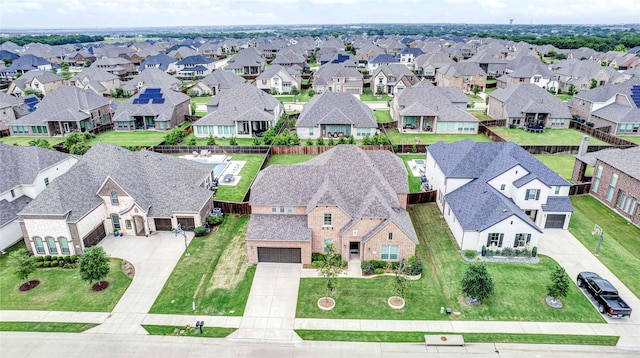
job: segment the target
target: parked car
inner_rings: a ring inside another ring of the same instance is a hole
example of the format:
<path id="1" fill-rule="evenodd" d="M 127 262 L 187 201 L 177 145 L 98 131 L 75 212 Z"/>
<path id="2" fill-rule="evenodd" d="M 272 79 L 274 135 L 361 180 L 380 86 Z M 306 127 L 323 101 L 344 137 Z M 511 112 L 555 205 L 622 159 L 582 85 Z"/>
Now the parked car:
<path id="1" fill-rule="evenodd" d="M 598 311 L 603 314 L 607 314 L 608 316 L 620 318 L 625 317 L 630 317 L 632 310 L 628 304 L 619 296 L 616 288 L 608 281 L 597 274 L 592 272 L 582 272 L 578 274 L 576 282 L 579 287 L 586 289 L 596 301 L 598 306 Z"/>

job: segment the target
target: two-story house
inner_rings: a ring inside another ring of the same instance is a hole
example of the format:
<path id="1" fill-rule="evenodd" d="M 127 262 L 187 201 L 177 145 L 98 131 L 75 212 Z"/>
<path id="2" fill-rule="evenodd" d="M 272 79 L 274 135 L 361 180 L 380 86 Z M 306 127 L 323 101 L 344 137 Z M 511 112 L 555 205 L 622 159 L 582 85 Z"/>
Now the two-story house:
<path id="1" fill-rule="evenodd" d="M 120 86 L 120 79 L 119 77 L 99 68 L 93 68 L 89 67 L 72 77 L 67 81 L 69 85 L 75 86 L 82 89 L 90 89 L 102 96 L 109 96 L 112 90 L 114 90 Z"/>
<path id="2" fill-rule="evenodd" d="M 210 74 L 215 69 L 215 65 L 214 61 L 209 58 L 205 57 L 201 55 L 194 55 L 183 58 L 176 63 L 177 73 L 177 78 L 185 78 L 189 79 L 198 78 L 202 78 Z"/>
<path id="3" fill-rule="evenodd" d="M 85 248 L 95 245 L 107 235 L 116 232 L 123 235 L 149 236 L 152 241 L 154 231 L 168 231 L 180 224 L 185 231 L 202 225 L 212 210 L 213 192 L 205 187 L 214 179 L 213 166 L 164 155 L 146 150 L 135 152 L 110 144 L 96 144 L 65 174 L 51 184 L 19 213 L 23 235 L 27 247 L 34 255 L 70 255 L 82 253 Z"/>
<path id="4" fill-rule="evenodd" d="M 277 94 L 287 94 L 291 93 L 291 89 L 295 87 L 300 91 L 302 81 L 300 69 L 292 67 L 285 67 L 278 65 L 272 65 L 256 78 L 255 83 L 256 87 L 266 92 L 274 92 Z"/>
<path id="5" fill-rule="evenodd" d="M 105 57 L 96 60 L 91 66 L 92 67 L 99 68 L 104 70 L 123 79 L 137 72 L 137 68 L 130 60 L 119 57 Z"/>
<path id="6" fill-rule="evenodd" d="M 65 79 L 50 71 L 40 70 L 33 70 L 25 73 L 11 83 L 7 89 L 7 93 L 19 97 L 23 97 L 26 90 L 32 90 L 37 92 L 44 97 L 54 90 L 64 85 L 64 80 Z"/>
<path id="7" fill-rule="evenodd" d="M 370 86 L 372 93 L 395 94 L 418 83 L 418 79 L 412 71 L 403 64 L 389 64 L 379 66 L 373 73 L 371 77 L 371 82 Z"/>
<path id="8" fill-rule="evenodd" d="M 182 85 L 182 81 L 176 77 L 172 76 L 158 68 L 154 67 L 149 67 L 140 72 L 129 81 L 125 83 L 121 86 L 124 91 L 130 95 L 143 91 L 147 88 L 166 88 L 175 91 L 179 91 Z"/>
<path id="9" fill-rule="evenodd" d="M 204 78 L 200 80 L 193 86 L 188 89 L 200 96 L 209 95 L 215 96 L 220 92 L 240 84 L 244 84 L 246 79 L 234 73 L 218 69 L 214 71 Z"/>
<path id="10" fill-rule="evenodd" d="M 407 67 L 412 69 L 413 68 L 413 64 L 416 58 L 425 53 L 419 48 L 413 48 L 410 47 L 402 49 L 398 54 L 397 57 L 399 57 L 400 63 L 405 65 Z"/>
<path id="11" fill-rule="evenodd" d="M 354 94 L 363 94 L 363 75 L 354 67 L 346 67 L 341 64 L 336 64 L 328 63 L 321 66 L 315 73 L 312 87 L 316 93 L 331 92 L 344 92 Z"/>
<path id="12" fill-rule="evenodd" d="M 124 103 L 119 104 L 113 116 L 114 129 L 117 131 L 130 131 L 139 129 L 170 130 L 180 125 L 186 121 L 185 116 L 190 115 L 190 97 L 182 93 L 160 88 L 146 88 L 145 90 L 128 99 Z"/>
<path id="13" fill-rule="evenodd" d="M 441 68 L 436 71 L 436 80 L 437 86 L 456 87 L 467 93 L 473 91 L 474 86 L 478 86 L 481 92 L 485 90 L 486 86 L 487 75 L 476 62 L 454 62 Z"/>
<path id="14" fill-rule="evenodd" d="M 375 260 L 398 261 L 413 256 L 418 240 L 406 207 L 406 196 L 408 192 L 407 172 L 399 158 L 389 151 L 379 150 L 365 151 L 353 145 L 339 145 L 306 162 L 293 165 L 272 165 L 261 171 L 252 185 L 250 203 L 252 212 L 246 235 L 246 244 L 249 262 L 295 262 L 310 265 L 312 252 L 325 252 L 330 243 L 345 260 Z"/>
<path id="15" fill-rule="evenodd" d="M 246 76 L 255 77 L 262 73 L 266 67 L 266 60 L 261 55 L 259 51 L 254 48 L 247 48 L 239 52 L 229 59 L 224 69 L 241 76 Z"/>
<path id="16" fill-rule="evenodd" d="M 544 229 L 567 229 L 573 208 L 568 196 L 570 184 L 519 146 L 511 142 L 478 143 L 468 139 L 454 143 L 439 142 L 428 147 L 425 166 L 427 179 L 437 193 L 437 204 L 459 247 L 463 250 L 481 251 L 483 245 L 490 250 L 506 248 L 531 248 L 538 246 L 540 235 Z"/>
<path id="17" fill-rule="evenodd" d="M 12 146 L 0 143 L 0 252 L 4 252 L 7 248 L 19 241 L 23 236 L 18 220 L 18 213 L 51 183 L 67 171 L 77 162 L 76 158 L 67 154 L 33 146 Z"/>

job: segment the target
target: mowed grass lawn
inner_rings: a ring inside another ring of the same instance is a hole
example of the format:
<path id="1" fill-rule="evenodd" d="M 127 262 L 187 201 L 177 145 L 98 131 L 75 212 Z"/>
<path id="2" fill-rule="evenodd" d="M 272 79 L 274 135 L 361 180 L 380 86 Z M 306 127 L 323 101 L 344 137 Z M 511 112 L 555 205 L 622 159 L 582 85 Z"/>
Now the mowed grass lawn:
<path id="1" fill-rule="evenodd" d="M 231 159 L 235 161 L 246 161 L 239 174 L 241 177 L 237 185 L 233 186 L 227 185 L 220 185 L 217 190 L 214 197 L 215 200 L 237 202 L 241 202 L 258 172 L 265 158 L 265 155 L 251 154 L 231 154 Z"/>
<path id="2" fill-rule="evenodd" d="M 467 109 L 467 112 L 471 114 L 479 120 L 481 121 L 494 120 L 486 114 L 484 110 L 479 110 Z"/>
<path id="3" fill-rule="evenodd" d="M 54 145 L 62 142 L 65 139 L 62 137 L 29 137 L 11 136 L 6 137 L 0 137 L 0 143 L 11 145 L 30 146 L 30 142 L 36 139 L 44 139 L 52 145 Z"/>
<path id="4" fill-rule="evenodd" d="M 83 323 L 71 323 L 49 322 L 0 322 L 0 331 L 36 332 L 56 332 L 79 333 L 97 326 L 97 324 Z"/>
<path id="5" fill-rule="evenodd" d="M 374 115 L 378 123 L 382 123 L 393 122 L 393 120 L 391 116 L 390 115 L 390 111 L 388 110 L 374 110 Z"/>
<path id="6" fill-rule="evenodd" d="M 630 289 L 636 296 L 640 297 L 640 228 L 630 223 L 614 211 L 591 196 L 586 195 L 570 197 L 575 210 L 571 218 L 569 228 L 570 232 L 591 252 L 595 252 L 599 236 L 590 234 L 596 223 L 604 230 L 604 237 L 599 253 L 598 259 Z"/>
<path id="7" fill-rule="evenodd" d="M 393 144 L 416 144 L 416 138 L 420 139 L 420 145 L 424 145 L 433 144 L 442 141 L 449 143 L 455 142 L 469 138 L 479 142 L 490 142 L 491 140 L 486 136 L 482 134 L 438 134 L 416 133 L 401 133 L 396 129 L 392 129 L 387 132 L 389 138 Z"/>
<path id="8" fill-rule="evenodd" d="M 488 263 L 487 267 L 494 280 L 495 290 L 494 295 L 477 306 L 466 305 L 460 286 L 460 282 L 469 263 L 463 260 L 445 222 L 435 204 L 422 204 L 408 208 L 420 241 L 416 253 L 426 267 L 421 280 L 410 282 L 405 298 L 406 306 L 399 311 L 388 307 L 387 299 L 394 294 L 394 277 L 386 276 L 369 279 L 342 278 L 337 280 L 337 292 L 331 295 L 336 299 L 336 307 L 331 311 L 322 311 L 317 306 L 317 300 L 324 296 L 325 283 L 322 278 L 301 278 L 296 317 L 308 318 L 383 319 L 423 320 L 489 320 L 522 321 L 596 322 L 605 322 L 585 296 L 575 285 L 570 285 L 563 309 L 553 309 L 545 304 L 546 290 L 551 272 L 559 265 L 550 258 L 542 256 L 539 264 L 497 263 Z M 453 311 L 461 313 L 448 316 L 440 313 L 440 307 L 451 307 Z"/>
<path id="9" fill-rule="evenodd" d="M 413 176 L 413 175 L 409 166 L 409 161 L 419 159 L 425 160 L 426 156 L 425 154 L 399 154 L 399 156 L 403 161 L 408 174 L 409 189 L 411 193 L 419 192 L 423 191 L 421 189 L 422 184 L 421 179 L 422 178 Z"/>
<path id="10" fill-rule="evenodd" d="M 111 311 L 132 281 L 121 270 L 121 259 L 110 259 L 110 271 L 105 280 L 110 282 L 108 289 L 98 292 L 93 292 L 91 288 L 92 284 L 81 279 L 77 269 L 47 268 L 38 268 L 28 279 L 33 280 L 40 280 L 39 286 L 26 292 L 19 292 L 19 286 L 24 282 L 15 275 L 9 259 L 9 253 L 19 248 L 25 248 L 23 242 L 15 245 L 0 257 L 0 310 L 43 310 L 66 311 L 105 312 Z"/>
<path id="11" fill-rule="evenodd" d="M 513 142 L 519 145 L 567 145 L 576 146 L 580 145 L 584 133 L 571 129 L 547 129 L 542 133 L 538 133 L 528 132 L 523 129 L 512 129 L 504 127 L 491 127 L 492 131 L 507 141 Z M 589 145 L 608 145 L 608 143 L 599 140 L 591 136 L 589 140 Z"/>
<path id="12" fill-rule="evenodd" d="M 551 169 L 557 173 L 563 178 L 570 181 L 572 174 L 575 160 L 575 156 L 570 154 L 538 154 L 533 156 L 539 160 Z"/>
<path id="13" fill-rule="evenodd" d="M 640 145 L 640 135 L 636 135 L 638 136 L 619 136 L 619 138 L 635 143 L 639 145 Z"/>
<path id="14" fill-rule="evenodd" d="M 169 131 L 146 130 L 120 131 L 111 130 L 99 134 L 93 139 L 86 143 L 90 146 L 99 143 L 108 143 L 118 145 L 124 147 L 134 146 L 135 147 L 145 147 L 158 145 L 164 141 L 165 136 Z M 185 122 L 179 128 L 187 128 L 192 122 Z"/>
<path id="15" fill-rule="evenodd" d="M 239 316 L 243 314 L 255 271 L 255 265 L 248 266 L 246 256 L 245 237 L 249 216 L 242 216 L 226 215 L 223 223 L 214 231 L 204 237 L 194 238 L 189 245 L 190 256 L 181 258 L 174 269 L 151 309 L 149 313 L 172 314 L 225 315 Z M 192 301 L 195 301 L 196 311 L 192 309 Z"/>
<path id="16" fill-rule="evenodd" d="M 278 154 L 274 155 L 271 155 L 267 164 L 267 166 L 275 164 L 283 164 L 287 165 L 300 163 L 305 162 L 314 157 L 316 155 L 306 154 Z"/>
<path id="17" fill-rule="evenodd" d="M 208 138 L 196 138 L 192 132 L 189 135 L 185 137 L 181 143 L 181 145 L 187 145 L 190 141 L 192 137 L 196 139 L 196 145 L 200 145 L 202 146 L 207 145 Z M 253 138 L 236 138 L 237 145 L 242 146 L 253 146 Z M 224 137 L 214 137 L 216 145 L 223 146 L 230 146 L 230 138 Z M 261 143 L 262 146 L 262 140 Z"/>

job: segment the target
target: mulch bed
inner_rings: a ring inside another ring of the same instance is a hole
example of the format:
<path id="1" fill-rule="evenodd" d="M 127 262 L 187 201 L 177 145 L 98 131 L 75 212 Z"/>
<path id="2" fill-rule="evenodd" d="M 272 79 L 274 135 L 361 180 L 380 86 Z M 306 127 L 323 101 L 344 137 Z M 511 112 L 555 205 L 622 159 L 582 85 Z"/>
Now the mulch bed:
<path id="1" fill-rule="evenodd" d="M 389 303 L 394 306 L 398 306 L 402 305 L 404 301 L 403 300 L 402 298 L 395 296 L 389 299 Z"/>
<path id="2" fill-rule="evenodd" d="M 28 291 L 37 287 L 40 283 L 40 281 L 38 280 L 32 280 L 22 284 L 19 288 L 20 291 L 23 292 Z"/>
<path id="3" fill-rule="evenodd" d="M 135 275 L 135 268 L 132 264 L 125 260 L 123 260 L 121 266 L 121 268 L 124 274 L 131 279 L 133 279 Z"/>
<path id="4" fill-rule="evenodd" d="M 109 282 L 107 281 L 101 281 L 97 283 L 95 283 L 92 287 L 92 291 L 97 292 L 104 290 L 109 287 Z"/>
<path id="5" fill-rule="evenodd" d="M 326 308 L 332 307 L 335 303 L 332 299 L 328 298 L 323 298 L 319 301 L 319 305 Z"/>

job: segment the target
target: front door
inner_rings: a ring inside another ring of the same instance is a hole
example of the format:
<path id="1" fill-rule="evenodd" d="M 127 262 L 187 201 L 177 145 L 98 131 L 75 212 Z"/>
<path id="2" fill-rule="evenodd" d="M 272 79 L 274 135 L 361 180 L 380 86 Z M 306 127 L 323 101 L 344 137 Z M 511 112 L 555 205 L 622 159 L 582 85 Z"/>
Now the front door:
<path id="1" fill-rule="evenodd" d="M 145 234 L 144 220 L 142 216 L 136 215 L 137 216 L 133 216 L 134 227 L 136 235 L 139 236 L 144 236 Z"/>
<path id="2" fill-rule="evenodd" d="M 67 122 L 63 123 L 63 125 L 64 131 L 68 133 L 69 131 L 70 133 L 70 127 L 68 122 Z"/>
<path id="3" fill-rule="evenodd" d="M 349 258 L 360 258 L 360 242 L 350 242 L 349 245 Z"/>

